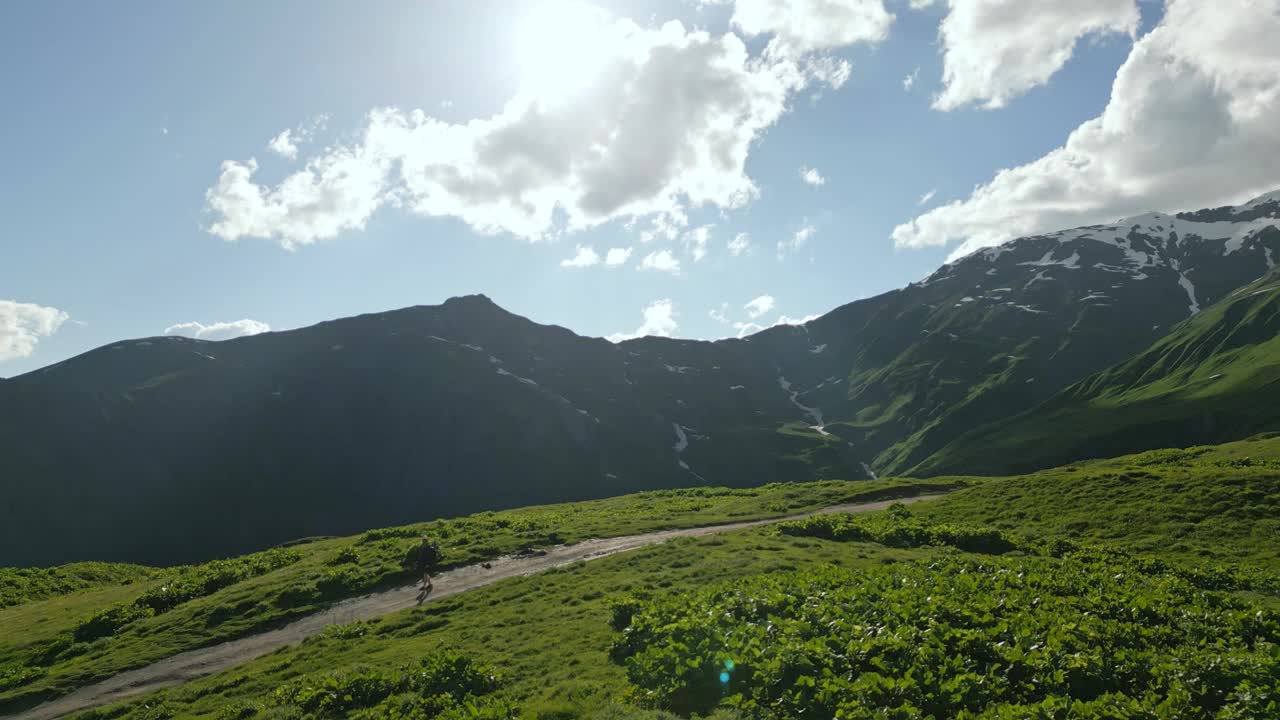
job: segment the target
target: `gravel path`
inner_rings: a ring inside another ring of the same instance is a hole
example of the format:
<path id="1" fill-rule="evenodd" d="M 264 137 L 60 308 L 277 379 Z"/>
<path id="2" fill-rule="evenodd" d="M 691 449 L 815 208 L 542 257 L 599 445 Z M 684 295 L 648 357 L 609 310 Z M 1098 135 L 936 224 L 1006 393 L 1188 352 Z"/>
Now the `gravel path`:
<path id="1" fill-rule="evenodd" d="M 373 618 L 415 606 L 419 592 L 413 584 L 346 600 L 274 630 L 179 654 L 84 687 L 11 718 L 47 720 L 140 695 L 226 670 L 321 632 L 326 626 Z M 808 513 L 768 519 L 653 532 L 645 534 L 586 540 L 578 543 L 547 548 L 544 555 L 503 556 L 488 563 L 465 566 L 433 576 L 434 588 L 426 602 L 479 588 L 509 578 L 535 574 L 573 562 L 588 561 L 682 537 L 697 537 L 830 513 L 868 512 L 885 509 L 894 502 L 910 503 L 937 498 L 941 495 L 923 495 L 914 497 L 832 506 Z"/>

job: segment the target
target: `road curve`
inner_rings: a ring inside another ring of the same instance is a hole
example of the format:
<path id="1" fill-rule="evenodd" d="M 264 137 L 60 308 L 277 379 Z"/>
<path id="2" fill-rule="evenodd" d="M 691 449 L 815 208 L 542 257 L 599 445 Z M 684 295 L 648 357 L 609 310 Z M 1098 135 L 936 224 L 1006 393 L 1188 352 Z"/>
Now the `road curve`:
<path id="1" fill-rule="evenodd" d="M 17 715 L 5 716 L 1 719 L 48 720 L 180 684 L 228 669 L 320 633 L 325 627 L 378 617 L 417 605 L 418 590 L 412 584 L 346 600 L 273 630 L 178 654 L 76 690 Z M 578 561 L 588 561 L 682 537 L 697 537 L 825 514 L 870 512 L 884 509 L 896 502 L 909 503 L 938 498 L 940 493 L 864 503 L 841 504 L 802 514 L 767 519 L 653 532 L 637 535 L 592 539 L 573 544 L 547 548 L 545 554 L 524 557 L 504 556 L 483 564 L 465 566 L 433 576 L 434 588 L 427 602 L 482 587 L 508 578 L 531 575 Z"/>

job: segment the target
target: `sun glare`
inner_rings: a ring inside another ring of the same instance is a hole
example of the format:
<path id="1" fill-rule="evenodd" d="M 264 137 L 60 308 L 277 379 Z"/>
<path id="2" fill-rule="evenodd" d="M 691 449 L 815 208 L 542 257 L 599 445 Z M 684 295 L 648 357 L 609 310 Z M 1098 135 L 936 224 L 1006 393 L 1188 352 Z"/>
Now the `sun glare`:
<path id="1" fill-rule="evenodd" d="M 567 99 L 585 88 L 598 71 L 602 57 L 606 52 L 609 18 L 605 12 L 584 2 L 573 0 L 538 1 L 523 20 L 519 29 L 517 61 L 521 64 L 523 87 L 540 100 L 554 101 Z"/>

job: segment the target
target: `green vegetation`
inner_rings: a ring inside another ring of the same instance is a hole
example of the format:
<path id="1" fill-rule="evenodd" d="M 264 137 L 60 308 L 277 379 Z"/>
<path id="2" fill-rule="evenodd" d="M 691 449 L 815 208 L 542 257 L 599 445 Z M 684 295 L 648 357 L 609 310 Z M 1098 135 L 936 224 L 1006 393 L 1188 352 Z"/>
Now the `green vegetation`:
<path id="1" fill-rule="evenodd" d="M 449 658 L 448 666 L 476 668 L 477 690 L 461 691 L 468 717 L 578 720 L 665 720 L 709 713 L 742 718 L 1263 718 L 1280 712 L 1280 439 L 1265 438 L 1231 445 L 1154 451 L 1009 478 L 974 479 L 945 497 L 877 513 L 824 515 L 715 536 L 683 539 L 487 586 L 372 620 L 331 627 L 308 640 L 206 678 L 82 714 L 86 718 L 436 717 L 435 680 L 415 685 L 423 658 Z M 62 664 L 0 663 L 11 709 L 42 691 L 64 692 L 97 669 L 121 666 L 122 652 L 145 658 L 144 646 L 189 647 L 199 633 L 244 632 L 271 616 L 323 605 L 328 581 L 335 597 L 372 582 L 401 582 L 424 533 L 439 545 L 446 565 L 470 562 L 520 547 L 659 528 L 791 513 L 836 502 L 922 492 L 938 487 L 887 482 L 779 485 L 753 490 L 703 489 L 649 493 L 604 501 L 483 514 L 292 545 L 300 560 L 133 622 Z M 18 613 L 78 608 L 54 624 L 63 633 L 93 612 L 133 603 L 147 588 L 114 586 L 0 611 L 0 623 Z"/>
<path id="2" fill-rule="evenodd" d="M 1030 471 L 1087 458 L 1108 457 L 1154 448 L 1234 441 L 1280 427 L 1280 272 L 1273 272 L 1199 313 L 1142 353 L 1073 385 L 1041 405 L 997 423 L 987 425 L 958 436 L 938 452 L 908 472 L 920 476 L 958 473 L 999 474 Z"/>
<path id="3" fill-rule="evenodd" d="M 833 514 L 780 524 L 777 530 L 788 535 L 818 537 L 830 540 L 872 542 L 891 547 L 952 546 L 966 551 L 982 553 L 1003 553 L 1017 549 L 1018 543 L 1005 532 L 982 526 L 926 523 L 916 518 L 902 504 L 894 504 L 883 514 L 867 515 Z"/>
<path id="4" fill-rule="evenodd" d="M 784 515 L 838 503 L 912 495 L 954 486 L 950 484 L 879 481 L 777 484 L 751 489 L 701 488 L 652 492 L 598 501 L 528 508 L 371 531 L 359 536 L 311 541 L 243 558 L 159 572 L 154 580 L 30 602 L 0 612 L 0 713 L 22 708 L 91 682 L 187 650 L 238 637 L 316 611 L 334 601 L 406 580 L 424 534 L 440 545 L 443 567 L 467 564 L 526 548 L 657 530 Z"/>
<path id="5" fill-rule="evenodd" d="M 752 579 L 646 603 L 633 614 L 615 642 L 614 656 L 625 663 L 637 700 L 681 713 L 705 712 L 721 703 L 770 718 L 1120 718 L 1263 718 L 1280 711 L 1280 617 L 1245 601 L 1203 591 L 1175 577 L 1147 575 L 1125 563 L 1069 560 L 1006 560 L 941 557 L 931 561 L 856 572 L 828 568 Z"/>
<path id="6" fill-rule="evenodd" d="M 51 568 L 0 568 L 0 608 L 4 608 L 93 588 L 116 585 L 125 585 L 155 577 L 157 571 L 144 566 L 116 563 L 82 562 Z"/>
<path id="7" fill-rule="evenodd" d="M 1280 568 L 1280 472 L 1280 439 L 1265 439 L 1210 447 L 1153 451 L 1114 460 L 1078 464 L 1018 477 L 987 481 L 949 495 L 945 500 L 913 506 L 913 512 L 936 521 L 976 523 L 1023 535 L 1034 540 L 1068 540 L 1090 544 L 1105 544 L 1195 565 L 1233 563 L 1273 569 Z"/>
<path id="8" fill-rule="evenodd" d="M 390 673 L 369 669 L 325 673 L 306 677 L 283 684 L 272 693 L 264 704 L 268 707 L 285 709 L 275 713 L 276 717 L 347 718 L 358 720 L 380 718 L 402 718 L 406 720 L 464 718 L 493 719 L 513 717 L 514 711 L 509 702 L 493 697 L 501 683 L 492 670 L 456 652 L 440 652 L 428 656 L 418 663 L 406 666 Z M 257 708 L 251 705 L 237 707 L 237 716 L 242 717 L 254 714 Z"/>
<path id="9" fill-rule="evenodd" d="M 183 568 L 172 578 L 159 587 L 149 589 L 128 604 L 114 606 L 93 615 L 78 625 L 72 633 L 77 642 L 88 642 L 112 635 L 131 622 L 171 611 L 177 606 L 194 599 L 206 596 L 238 582 L 292 565 L 301 559 L 301 554 L 295 550 L 274 549 L 265 552 L 234 559 L 214 561 L 191 568 Z"/>
<path id="10" fill-rule="evenodd" d="M 698 538 L 683 538 L 586 563 L 572 564 L 534 576 L 515 578 L 374 620 L 333 628 L 298 646 L 283 649 L 225 672 L 81 716 L 101 719 L 142 717 L 143 706 L 165 704 L 177 717 L 216 719 L 230 707 L 261 706 L 266 709 L 247 718 L 273 718 L 265 702 L 278 686 L 299 677 L 361 669 L 391 673 L 425 655 L 452 648 L 494 669 L 504 679 L 500 694 L 518 707 L 522 717 L 564 720 L 580 718 L 664 720 L 669 718 L 617 708 L 631 692 L 624 669 L 609 659 L 613 605 L 623 598 L 654 598 L 692 590 L 716 582 L 827 565 L 867 568 L 929 557 L 927 551 L 785 536 L 761 528 Z"/>

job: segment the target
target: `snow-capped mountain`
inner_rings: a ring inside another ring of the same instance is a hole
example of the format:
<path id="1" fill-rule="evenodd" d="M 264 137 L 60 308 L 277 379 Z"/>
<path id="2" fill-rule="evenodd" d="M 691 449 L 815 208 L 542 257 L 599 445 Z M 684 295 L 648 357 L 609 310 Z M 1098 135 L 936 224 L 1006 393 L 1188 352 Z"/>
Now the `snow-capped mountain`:
<path id="1" fill-rule="evenodd" d="M 907 471 L 965 434 L 1034 407 L 1076 382 L 1138 355 L 1195 315 L 1268 272 L 1280 255 L 1280 192 L 1240 206 L 1139 218 L 1023 238 L 973 253 L 900 290 L 845 305 L 803 325 L 775 327 L 746 338 L 711 342 L 648 337 L 616 344 L 525 320 L 478 296 L 216 343 L 158 337 L 120 342 L 0 384 L 0 456 L 6 461 L 6 482 L 0 485 L 0 564 L 96 558 L 173 562 L 250 549 L 304 535 L 343 532 L 427 517 L 657 488 L 705 484 L 738 486 L 826 477 L 853 479 Z"/>

